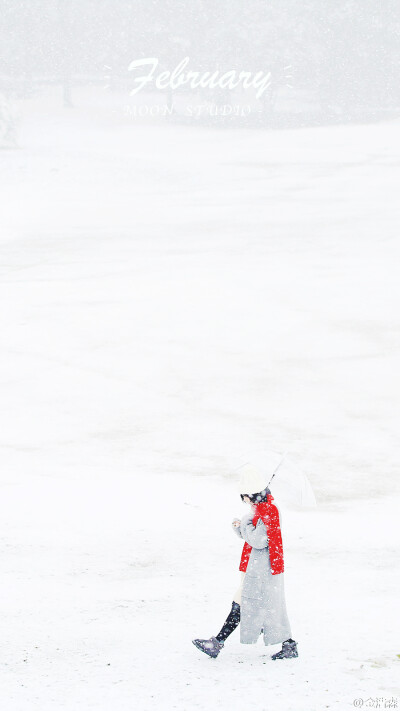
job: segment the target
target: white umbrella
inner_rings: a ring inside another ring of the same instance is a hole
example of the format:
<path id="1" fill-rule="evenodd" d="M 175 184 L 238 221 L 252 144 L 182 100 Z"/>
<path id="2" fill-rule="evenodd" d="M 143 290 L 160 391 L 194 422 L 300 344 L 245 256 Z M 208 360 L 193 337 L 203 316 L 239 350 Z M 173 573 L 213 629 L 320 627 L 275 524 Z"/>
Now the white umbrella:
<path id="1" fill-rule="evenodd" d="M 265 481 L 265 486 L 269 486 L 272 494 L 278 503 L 289 506 L 302 507 L 316 507 L 316 500 L 312 487 L 307 476 L 298 466 L 287 453 L 280 453 L 269 450 L 258 452 L 253 452 L 249 457 L 242 457 L 242 462 L 250 464 L 260 471 Z"/>

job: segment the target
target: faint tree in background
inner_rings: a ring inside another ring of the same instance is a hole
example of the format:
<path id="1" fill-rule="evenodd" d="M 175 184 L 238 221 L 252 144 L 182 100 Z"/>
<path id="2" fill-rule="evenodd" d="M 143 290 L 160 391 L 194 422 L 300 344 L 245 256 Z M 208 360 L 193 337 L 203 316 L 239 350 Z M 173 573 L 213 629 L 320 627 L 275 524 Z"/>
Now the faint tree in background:
<path id="1" fill-rule="evenodd" d="M 127 86 L 131 78 L 128 72 L 129 63 L 136 57 L 158 56 L 161 70 L 173 68 L 183 56 L 190 56 L 193 66 L 201 70 L 231 70 L 272 71 L 272 84 L 264 100 L 266 113 L 273 111 L 278 88 L 285 81 L 284 68 L 290 65 L 295 91 L 303 90 L 313 92 L 326 112 L 339 104 L 346 111 L 357 106 L 397 106 L 400 99 L 400 11 L 398 0 L 339 0 L 329 4 L 318 0 L 249 0 L 150 0 L 0 0 L 0 82 L 11 81 L 28 95 L 39 82 L 56 82 L 62 84 L 64 106 L 71 106 L 71 87 L 77 83 L 101 82 L 108 71 L 110 75 L 110 87 Z"/>

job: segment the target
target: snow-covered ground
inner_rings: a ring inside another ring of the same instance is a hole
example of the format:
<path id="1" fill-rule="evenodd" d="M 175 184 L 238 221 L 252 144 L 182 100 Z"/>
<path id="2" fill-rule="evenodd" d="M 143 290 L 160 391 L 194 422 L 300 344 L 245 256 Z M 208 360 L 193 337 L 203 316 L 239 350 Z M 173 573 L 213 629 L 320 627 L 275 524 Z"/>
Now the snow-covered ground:
<path id="1" fill-rule="evenodd" d="M 190 708 L 308 710 L 353 708 L 354 700 L 389 699 L 398 695 L 398 590 L 399 344 L 399 217 L 400 147 L 398 122 L 277 131 L 178 126 L 161 121 L 148 124 L 123 116 L 123 101 L 108 108 L 96 92 L 81 92 L 75 110 L 61 110 L 55 97 L 29 101 L 24 106 L 19 150 L 0 151 L 1 327 L 2 352 L 0 541 L 1 545 L 1 697 L 5 711 L 115 709 L 119 711 Z M 233 468 L 236 455 L 259 445 L 290 450 L 312 480 L 319 504 L 316 512 L 284 511 L 287 599 L 294 637 L 299 640 L 300 659 L 276 664 L 268 659 L 274 648 L 240 645 L 237 629 L 216 661 L 194 648 L 191 639 L 216 634 L 227 616 L 239 578 L 240 542 L 231 530 L 231 519 L 246 511 L 235 490 Z"/>

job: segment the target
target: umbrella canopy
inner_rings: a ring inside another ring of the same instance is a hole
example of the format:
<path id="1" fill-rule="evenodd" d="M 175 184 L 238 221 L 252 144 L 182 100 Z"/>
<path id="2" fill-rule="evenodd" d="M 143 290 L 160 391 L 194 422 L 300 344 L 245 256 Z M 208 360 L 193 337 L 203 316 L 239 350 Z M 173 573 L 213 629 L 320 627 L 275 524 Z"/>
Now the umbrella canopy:
<path id="1" fill-rule="evenodd" d="M 287 453 L 281 453 L 269 450 L 258 452 L 253 452 L 248 456 L 241 457 L 241 466 L 239 472 L 246 465 L 250 466 L 255 469 L 260 473 L 261 480 L 265 482 L 264 487 L 269 486 L 272 494 L 277 500 L 277 504 L 281 503 L 287 506 L 302 507 L 316 507 L 316 500 L 312 487 L 307 476 Z"/>

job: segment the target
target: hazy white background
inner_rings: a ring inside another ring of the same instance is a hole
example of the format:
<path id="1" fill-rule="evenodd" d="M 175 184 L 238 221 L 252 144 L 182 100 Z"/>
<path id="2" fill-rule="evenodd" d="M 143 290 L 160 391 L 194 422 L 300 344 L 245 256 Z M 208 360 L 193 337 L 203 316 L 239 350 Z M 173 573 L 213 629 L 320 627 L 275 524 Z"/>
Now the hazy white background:
<path id="1" fill-rule="evenodd" d="M 397 698 L 398 585 L 399 349 L 399 211 L 397 195 L 400 178 L 398 8 L 394 2 L 338 2 L 331 9 L 321 2 L 190 2 L 0 1 L 0 25 L 1 453 L 1 698 L 6 711 L 98 709 L 243 709 L 348 709 L 358 700 Z M 232 518 L 246 511 L 235 490 L 235 457 L 261 445 L 290 451 L 309 476 L 319 501 L 316 512 L 283 511 L 287 597 L 294 638 L 299 640 L 300 659 L 279 665 L 268 660 L 274 648 L 240 645 L 236 630 L 216 661 L 195 650 L 190 639 L 216 634 L 227 616 L 239 578 L 240 546 L 230 527 Z M 130 60 L 156 55 L 167 72 L 188 55 L 193 69 L 271 71 L 274 82 L 263 103 L 249 93 L 175 91 L 140 93 L 131 101 Z M 212 115 L 214 106 L 251 103 L 251 115 L 228 119 Z M 173 115 L 134 116 L 128 108 L 172 105 Z M 201 119 L 186 116 L 184 108 L 197 103 L 209 108 Z"/>

